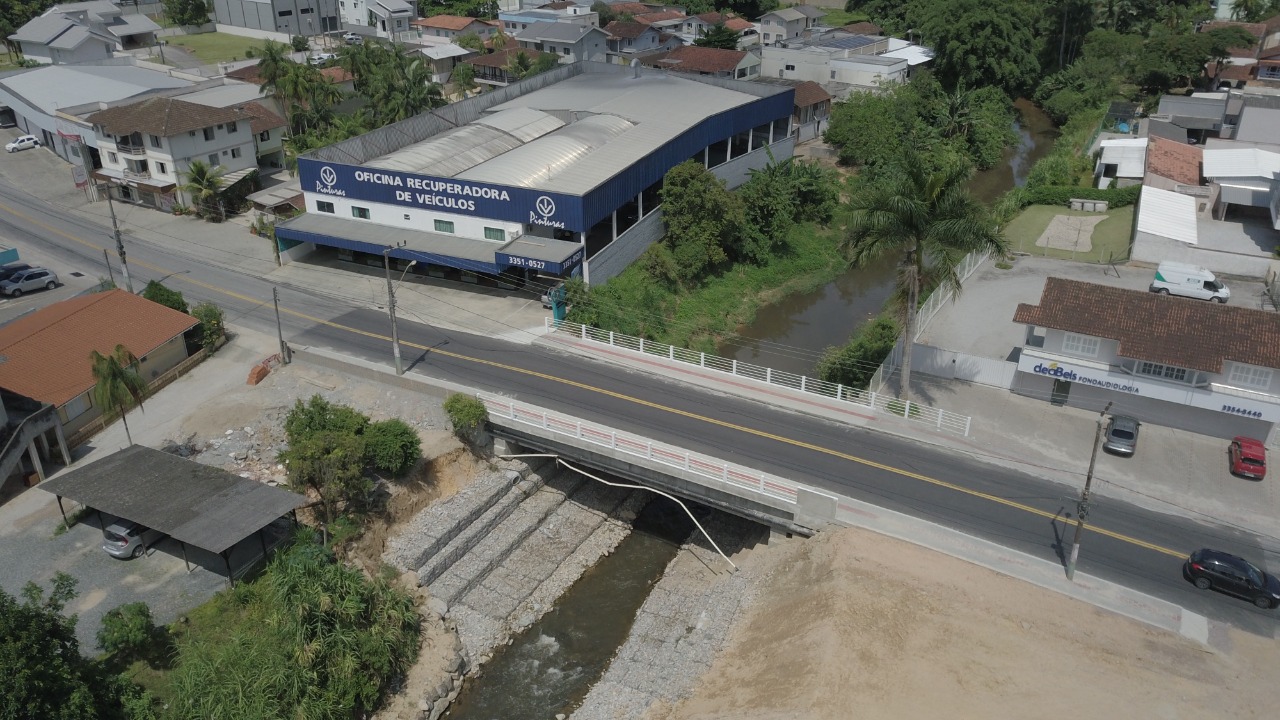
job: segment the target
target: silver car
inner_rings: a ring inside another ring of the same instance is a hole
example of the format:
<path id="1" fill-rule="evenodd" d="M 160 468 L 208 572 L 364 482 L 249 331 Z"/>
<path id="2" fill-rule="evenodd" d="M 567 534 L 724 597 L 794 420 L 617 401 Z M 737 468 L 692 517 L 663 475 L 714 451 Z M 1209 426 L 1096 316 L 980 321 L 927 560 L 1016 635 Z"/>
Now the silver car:
<path id="1" fill-rule="evenodd" d="M 32 135 L 23 135 L 10 142 L 5 145 L 6 152 L 12 153 L 17 151 L 40 147 L 41 143 L 39 139 Z"/>
<path id="2" fill-rule="evenodd" d="M 0 282 L 0 293 L 13 297 L 18 297 L 25 292 L 42 289 L 52 290 L 58 286 L 58 279 L 55 273 L 44 268 L 33 267 L 16 273 L 6 280 Z"/>
<path id="3" fill-rule="evenodd" d="M 1111 453 L 1123 456 L 1131 456 L 1135 453 L 1139 430 L 1141 423 L 1134 418 L 1120 415 L 1111 417 L 1104 435 L 1103 449 Z"/>
<path id="4" fill-rule="evenodd" d="M 127 520 L 119 519 L 104 530 L 104 537 L 103 550 L 115 557 L 123 559 L 136 558 L 142 555 L 146 549 L 143 543 L 145 533 L 149 532 L 149 528 Z"/>

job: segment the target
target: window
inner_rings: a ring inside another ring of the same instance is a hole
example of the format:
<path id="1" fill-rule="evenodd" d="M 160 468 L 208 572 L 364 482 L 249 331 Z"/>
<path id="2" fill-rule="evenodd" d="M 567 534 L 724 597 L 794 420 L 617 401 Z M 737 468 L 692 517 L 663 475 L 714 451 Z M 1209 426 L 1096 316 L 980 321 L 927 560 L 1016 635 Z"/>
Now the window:
<path id="1" fill-rule="evenodd" d="M 366 220 L 370 220 L 370 212 L 367 208 L 354 206 L 352 208 L 352 215 L 357 218 Z"/>
<path id="2" fill-rule="evenodd" d="M 1069 353 L 1091 357 L 1096 357 L 1098 353 L 1100 345 L 1100 339 L 1069 332 L 1065 334 L 1063 342 L 1063 351 Z"/>
<path id="3" fill-rule="evenodd" d="M 434 228 L 436 232 L 454 233 L 455 229 L 454 222 L 436 219 L 434 222 Z"/>
<path id="4" fill-rule="evenodd" d="M 158 136 L 153 134 L 149 136 L 150 138 L 150 143 L 152 147 L 158 149 L 162 148 L 162 139 Z"/>
<path id="5" fill-rule="evenodd" d="M 220 164 L 219 157 L 217 153 L 208 155 L 208 164 L 211 166 L 215 166 Z"/>
<path id="6" fill-rule="evenodd" d="M 203 136 L 205 141 L 211 141 L 215 139 L 215 131 L 213 127 L 207 127 L 203 129 Z"/>
<path id="7" fill-rule="evenodd" d="M 292 10 L 284 10 L 278 12 L 278 17 L 291 17 L 293 14 Z"/>
<path id="8" fill-rule="evenodd" d="M 163 175 L 167 173 L 167 167 L 165 163 L 161 162 L 156 162 L 155 166 L 157 174 Z"/>
<path id="9" fill-rule="evenodd" d="M 566 46 L 562 50 L 562 54 L 566 56 L 570 55 L 570 48 Z M 627 44 L 631 44 L 630 39 Z"/>
<path id="10" fill-rule="evenodd" d="M 270 130 L 259 133 L 258 137 L 259 141 L 266 142 L 270 140 Z"/>
<path id="11" fill-rule="evenodd" d="M 504 241 L 506 238 L 505 233 L 502 229 L 498 228 L 484 227 L 484 236 L 486 240 L 497 241 Z"/>
<path id="12" fill-rule="evenodd" d="M 232 148 L 230 152 L 232 158 L 241 158 L 241 148 Z"/>
<path id="13" fill-rule="evenodd" d="M 65 404 L 60 410 L 60 414 L 64 416 L 64 423 L 78 417 L 89 410 L 92 406 L 89 393 L 85 393 L 73 399 Z"/>
<path id="14" fill-rule="evenodd" d="M 830 79 L 835 80 L 836 78 L 836 71 L 832 70 L 831 72 L 830 70 Z"/>
<path id="15" fill-rule="evenodd" d="M 313 13 L 314 9 L 315 8 L 306 7 L 308 8 L 303 8 L 300 10 L 300 14 L 309 14 Z"/>
<path id="16" fill-rule="evenodd" d="M 1140 362 L 1137 366 L 1137 373 L 1143 375 L 1185 383 L 1187 382 L 1188 371 L 1186 369 L 1149 362 Z"/>
<path id="17" fill-rule="evenodd" d="M 795 71 L 795 66 L 790 64 L 787 64 L 784 68 L 788 71 Z"/>
<path id="18" fill-rule="evenodd" d="M 1229 381 L 1232 385 L 1243 386 L 1268 391 L 1271 385 L 1272 373 L 1271 369 L 1248 365 L 1241 363 L 1233 363 L 1229 377 Z"/>
<path id="19" fill-rule="evenodd" d="M 118 163 L 118 157 L 116 153 L 112 152 L 108 152 L 108 161 L 113 164 Z"/>
<path id="20" fill-rule="evenodd" d="M 235 133 L 237 130 L 237 122 L 233 121 L 226 124 L 226 129 L 228 133 Z"/>
<path id="21" fill-rule="evenodd" d="M 335 207 L 332 202 L 322 201 L 317 201 L 316 208 L 318 212 L 333 214 L 335 213 Z"/>

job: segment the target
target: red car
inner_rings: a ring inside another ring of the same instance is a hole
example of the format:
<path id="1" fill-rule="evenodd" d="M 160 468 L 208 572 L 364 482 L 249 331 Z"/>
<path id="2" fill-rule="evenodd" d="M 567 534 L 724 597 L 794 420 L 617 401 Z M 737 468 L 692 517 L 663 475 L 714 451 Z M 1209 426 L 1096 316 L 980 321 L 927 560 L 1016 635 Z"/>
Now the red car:
<path id="1" fill-rule="evenodd" d="M 1229 448 L 1230 469 L 1233 474 L 1258 480 L 1262 480 L 1265 476 L 1266 471 L 1265 448 L 1261 442 L 1255 439 L 1241 436 L 1237 436 L 1232 441 Z"/>

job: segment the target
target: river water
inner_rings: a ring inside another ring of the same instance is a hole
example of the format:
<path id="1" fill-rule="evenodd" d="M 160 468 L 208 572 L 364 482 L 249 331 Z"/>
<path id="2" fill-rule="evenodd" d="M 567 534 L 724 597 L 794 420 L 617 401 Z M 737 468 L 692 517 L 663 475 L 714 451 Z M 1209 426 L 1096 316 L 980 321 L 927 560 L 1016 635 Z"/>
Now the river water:
<path id="1" fill-rule="evenodd" d="M 811 292 L 788 296 L 778 303 L 758 309 L 754 322 L 738 329 L 739 337 L 721 344 L 719 351 L 722 356 L 790 372 L 812 375 L 816 362 L 827 347 L 844 344 L 862 324 L 879 313 L 892 292 L 897 256 L 887 256 L 865 266 L 849 269 L 828 285 Z M 1058 133 L 1049 117 L 1027 100 L 1020 99 L 1014 103 L 1018 116 L 1013 126 L 1019 138 L 1016 146 L 1006 149 L 1001 163 L 988 170 L 976 173 L 969 186 L 975 196 L 990 204 L 1010 188 L 1023 185 L 1033 164 L 1050 151 Z"/>
<path id="2" fill-rule="evenodd" d="M 448 720 L 473 720 L 550 719 L 561 713 L 571 715 L 585 697 L 591 686 L 602 676 L 615 652 L 625 642 L 638 611 L 694 526 L 682 509 L 666 499 L 655 495 L 633 523 L 633 530 L 611 554 L 598 561 L 559 599 L 551 610 L 482 668 L 481 676 L 466 680 L 463 691 L 448 710 Z"/>

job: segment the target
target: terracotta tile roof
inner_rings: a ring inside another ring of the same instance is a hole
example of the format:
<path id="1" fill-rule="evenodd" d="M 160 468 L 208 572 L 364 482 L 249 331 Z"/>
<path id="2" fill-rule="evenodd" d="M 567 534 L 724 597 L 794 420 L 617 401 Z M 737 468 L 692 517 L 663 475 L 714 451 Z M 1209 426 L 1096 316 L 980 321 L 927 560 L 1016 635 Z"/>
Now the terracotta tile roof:
<path id="1" fill-rule="evenodd" d="M 611 38 L 620 38 L 633 39 L 639 37 L 652 29 L 649 25 L 639 22 L 616 21 L 616 20 L 607 24 L 603 29 L 609 34 Z"/>
<path id="2" fill-rule="evenodd" d="M 1227 80 L 1225 81 L 1247 80 L 1252 78 L 1254 73 L 1255 67 L 1253 63 L 1240 65 L 1230 63 L 1224 64 L 1220 70 L 1217 63 L 1208 63 L 1206 67 L 1206 77 L 1213 78 L 1216 72 L 1216 76 L 1219 81 Z"/>
<path id="3" fill-rule="evenodd" d="M 320 69 L 320 74 L 324 77 L 328 79 L 331 84 L 338 84 L 353 80 L 354 76 L 344 68 L 337 66 L 331 66 Z"/>
<path id="4" fill-rule="evenodd" d="M 1280 13 L 1263 21 L 1263 24 L 1268 34 L 1280 32 Z"/>
<path id="5" fill-rule="evenodd" d="M 1186 298 L 1164 296 L 1144 291 L 1123 289 L 1050 276 L 1046 281 L 1040 305 L 1020 304 L 1012 321 L 1119 341 L 1120 356 L 1213 373 L 1221 373 L 1226 360 L 1270 368 L 1280 368 L 1280 314 L 1233 305 L 1225 305 Z"/>
<path id="6" fill-rule="evenodd" d="M 486 54 L 466 59 L 462 62 L 476 66 L 502 68 L 506 67 L 511 56 L 523 52 L 532 61 L 544 53 L 530 48 L 511 47 Z"/>
<path id="7" fill-rule="evenodd" d="M 818 83 L 811 81 L 804 81 L 795 86 L 795 95 L 794 106 L 802 108 L 831 101 L 834 97 L 829 93 Z"/>
<path id="8" fill-rule="evenodd" d="M 89 357 L 92 349 L 108 355 L 117 344 L 123 344 L 135 355 L 142 358 L 199 323 L 194 318 L 120 289 L 83 296 L 53 304 L 24 316 L 0 328 L 0 353 L 6 360 L 0 364 L 0 386 L 59 407 L 94 386 Z"/>
<path id="9" fill-rule="evenodd" d="M 664 68 L 682 72 L 710 73 L 731 72 L 736 69 L 748 53 L 743 51 L 694 46 L 684 46 L 666 53 L 659 53 L 644 59 L 643 63 L 651 67 Z"/>
<path id="10" fill-rule="evenodd" d="M 636 22 L 648 24 L 676 19 L 682 19 L 687 16 L 681 11 L 663 11 L 661 12 L 652 12 L 641 14 L 637 14 L 633 16 Z"/>
<path id="11" fill-rule="evenodd" d="M 237 108 L 242 114 L 250 118 L 251 129 L 254 134 L 285 126 L 285 120 L 257 101 L 253 101 Z"/>
<path id="12" fill-rule="evenodd" d="M 1280 45 L 1261 51 L 1258 56 L 1259 60 L 1274 59 L 1280 58 Z"/>
<path id="13" fill-rule="evenodd" d="M 478 21 L 474 18 L 462 16 L 450 15 L 437 15 L 429 17 L 418 18 L 411 21 L 411 25 L 420 27 L 446 29 L 446 30 L 459 31 L 463 30 L 472 24 Z"/>
<path id="14" fill-rule="evenodd" d="M 740 33 L 745 30 L 754 28 L 755 27 L 754 23 L 742 18 L 727 18 L 724 23 L 725 27 Z"/>
<path id="15" fill-rule="evenodd" d="M 1146 156 L 1147 162 L 1146 172 L 1183 184 L 1199 186 L 1201 182 L 1202 149 L 1198 146 L 1194 146 L 1158 136 L 1149 137 Z"/>
<path id="16" fill-rule="evenodd" d="M 231 78 L 259 85 L 263 84 L 259 65 L 255 64 L 246 66 L 227 72 L 224 76 Z M 336 65 L 320 69 L 320 74 L 329 80 L 332 85 L 352 80 L 353 76 L 343 68 Z"/>
<path id="17" fill-rule="evenodd" d="M 137 132 L 167 137 L 181 133 L 223 124 L 241 119 L 241 115 L 234 110 L 207 106 L 168 97 L 153 97 L 139 102 L 121 105 L 97 112 L 85 118 L 92 124 L 102 126 L 105 132 L 112 135 L 126 135 Z"/>
<path id="18" fill-rule="evenodd" d="M 854 34 L 873 36 L 879 36 L 883 32 L 882 28 L 874 23 L 868 22 L 860 22 L 847 25 L 842 28 L 845 31 Z"/>

